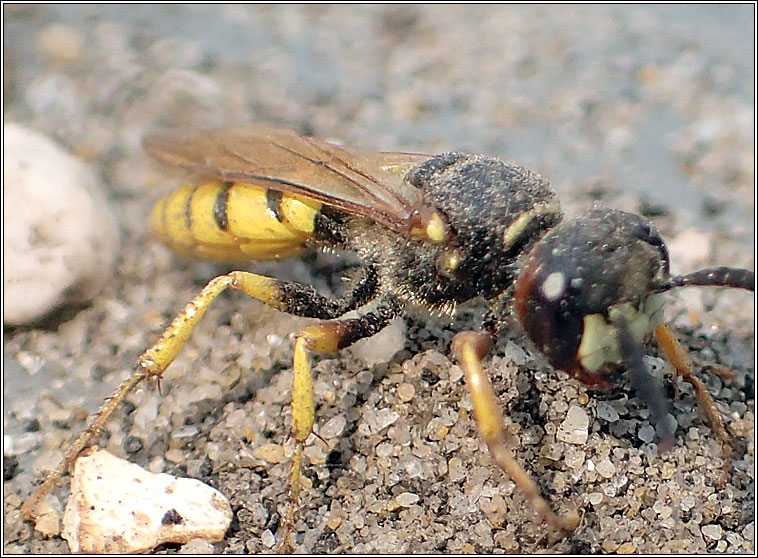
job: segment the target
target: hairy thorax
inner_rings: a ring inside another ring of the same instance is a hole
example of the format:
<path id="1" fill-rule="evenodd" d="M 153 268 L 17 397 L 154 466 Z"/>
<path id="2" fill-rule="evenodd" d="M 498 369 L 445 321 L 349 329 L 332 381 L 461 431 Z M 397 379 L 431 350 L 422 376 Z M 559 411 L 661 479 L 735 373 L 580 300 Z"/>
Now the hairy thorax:
<path id="1" fill-rule="evenodd" d="M 427 204 L 439 213 L 447 226 L 448 239 L 437 244 L 426 239 L 411 239 L 364 220 L 353 219 L 350 247 L 358 253 L 360 258 L 375 265 L 380 276 L 383 289 L 407 303 L 424 306 L 439 313 L 452 313 L 456 305 L 478 296 L 493 297 L 509 287 L 513 280 L 514 265 L 521 255 L 562 217 L 559 204 L 549 184 L 535 174 L 520 167 L 494 159 L 457 153 L 447 153 L 432 158 L 411 170 L 406 177 L 409 187 L 420 189 Z"/>

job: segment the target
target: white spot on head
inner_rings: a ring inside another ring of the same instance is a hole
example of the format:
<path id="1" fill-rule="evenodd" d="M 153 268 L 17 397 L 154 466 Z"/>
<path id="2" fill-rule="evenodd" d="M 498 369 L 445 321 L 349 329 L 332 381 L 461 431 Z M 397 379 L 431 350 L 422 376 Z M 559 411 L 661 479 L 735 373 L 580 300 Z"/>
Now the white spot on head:
<path id="1" fill-rule="evenodd" d="M 553 272 L 544 280 L 540 288 L 542 295 L 549 301 L 554 301 L 559 299 L 564 295 L 566 279 L 563 272 Z"/>

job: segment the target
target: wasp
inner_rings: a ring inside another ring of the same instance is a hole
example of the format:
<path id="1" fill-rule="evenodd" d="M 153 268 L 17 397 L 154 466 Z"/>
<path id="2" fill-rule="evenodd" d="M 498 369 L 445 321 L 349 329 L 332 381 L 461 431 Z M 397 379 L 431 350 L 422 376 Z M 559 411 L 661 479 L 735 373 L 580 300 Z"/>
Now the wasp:
<path id="1" fill-rule="evenodd" d="M 680 375 L 694 386 L 701 406 L 726 454 L 730 443 L 723 420 L 701 381 L 696 377 L 686 353 L 662 319 L 665 292 L 687 286 L 719 286 L 754 290 L 754 271 L 723 267 L 672 276 L 666 245 L 654 226 L 635 214 L 599 207 L 568 221 L 550 184 L 534 172 L 494 158 L 457 152 L 436 155 L 355 150 L 259 123 L 247 127 L 157 134 L 146 138 L 146 149 L 160 161 L 188 171 L 198 178 L 163 197 L 152 211 L 151 224 L 158 238 L 181 255 L 222 262 L 282 259 L 316 248 L 356 253 L 361 267 L 345 295 L 331 299 L 318 293 L 312 286 L 279 280 L 245 271 L 236 271 L 214 278 L 174 319 L 155 344 L 140 356 L 135 371 L 102 406 L 22 511 L 32 519 L 37 504 L 95 436 L 130 391 L 143 380 L 162 377 L 213 300 L 227 289 L 236 289 L 283 312 L 322 320 L 298 332 L 293 345 L 292 435 L 296 444 L 290 479 L 289 528 L 301 488 L 302 454 L 315 422 L 311 353 L 331 353 L 377 333 L 399 315 L 436 313 L 452 318 L 458 305 L 482 298 L 488 306 L 479 330 L 459 332 L 452 341 L 452 351 L 465 374 L 480 435 L 495 461 L 512 479 L 547 525 L 565 533 L 578 527 L 579 512 L 555 513 L 511 451 L 501 408 L 482 364 L 495 339 L 516 318 L 524 333 L 554 367 L 589 385 L 608 386 L 616 370 L 626 370 L 634 387 L 650 408 L 662 445 L 670 445 L 674 431 L 663 386 L 645 369 L 643 347 L 654 336 Z M 374 306 L 358 317 L 343 316 L 372 302 Z"/>

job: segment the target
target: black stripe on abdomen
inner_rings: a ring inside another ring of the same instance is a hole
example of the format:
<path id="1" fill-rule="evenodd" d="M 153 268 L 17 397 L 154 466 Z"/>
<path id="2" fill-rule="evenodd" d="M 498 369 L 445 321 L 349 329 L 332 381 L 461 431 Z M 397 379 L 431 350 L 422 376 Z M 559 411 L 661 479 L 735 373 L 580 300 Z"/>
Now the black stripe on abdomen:
<path id="1" fill-rule="evenodd" d="M 233 184 L 232 182 L 226 180 L 219 191 L 214 205 L 213 214 L 214 219 L 219 228 L 223 231 L 227 231 L 229 226 L 227 209 L 230 190 Z"/>
<path id="2" fill-rule="evenodd" d="M 266 189 L 266 194 L 267 206 L 269 210 L 275 217 L 279 222 L 283 221 L 281 210 L 282 192 L 270 189 Z"/>

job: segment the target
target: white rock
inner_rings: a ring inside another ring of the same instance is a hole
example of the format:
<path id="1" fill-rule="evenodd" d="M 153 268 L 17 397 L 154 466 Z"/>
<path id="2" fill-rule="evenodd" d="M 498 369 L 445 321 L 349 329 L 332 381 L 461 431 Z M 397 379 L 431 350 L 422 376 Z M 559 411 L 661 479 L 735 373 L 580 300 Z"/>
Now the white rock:
<path id="1" fill-rule="evenodd" d="M 396 353 L 405 347 L 406 333 L 406 326 L 405 321 L 401 318 L 396 318 L 386 327 L 376 334 L 368 338 L 360 340 L 351 347 L 352 354 L 356 357 L 364 361 L 369 368 L 377 364 L 388 362 Z"/>
<path id="2" fill-rule="evenodd" d="M 617 411 L 608 403 L 603 401 L 599 401 L 596 408 L 597 410 L 597 417 L 607 422 L 615 422 L 619 420 L 619 415 Z"/>
<path id="3" fill-rule="evenodd" d="M 35 521 L 35 530 L 36 530 L 46 537 L 57 536 L 60 532 L 60 505 L 57 509 L 47 501 L 43 501 L 39 506 L 38 511 L 38 515 Z"/>
<path id="4" fill-rule="evenodd" d="M 335 438 L 341 435 L 346 425 L 347 421 L 344 415 L 337 415 L 329 420 L 320 430 L 320 435 L 324 438 L 328 439 Z"/>
<path id="5" fill-rule="evenodd" d="M 596 468 L 599 474 L 603 477 L 607 478 L 611 478 L 615 474 L 616 470 L 615 466 L 607 457 L 597 464 Z"/>
<path id="6" fill-rule="evenodd" d="M 135 553 L 148 551 L 160 544 L 169 542 L 183 544 L 198 538 L 214 542 L 222 539 L 232 519 L 232 513 L 228 500 L 216 490 L 194 479 L 183 479 L 164 474 L 152 474 L 138 466 L 116 457 L 106 451 L 94 448 L 83 453 L 76 461 L 71 486 L 72 493 L 65 510 L 63 520 L 63 535 L 73 552 L 90 553 Z"/>
<path id="7" fill-rule="evenodd" d="M 706 538 L 713 540 L 720 540 L 723 535 L 723 531 L 720 525 L 716 524 L 709 524 L 701 527 L 701 531 Z"/>
<path id="8" fill-rule="evenodd" d="M 98 293 L 109 276 L 116 256 L 119 243 L 118 225 L 108 207 L 101 188 L 90 168 L 43 135 L 15 124 L 4 124 L 3 199 L 4 323 L 12 325 L 28 324 L 42 317 L 61 304 L 85 302 Z"/>
<path id="9" fill-rule="evenodd" d="M 269 529 L 265 529 L 261 535 L 261 541 L 263 545 L 269 548 L 272 548 L 276 542 L 275 537 Z"/>
<path id="10" fill-rule="evenodd" d="M 586 443 L 588 438 L 589 418 L 586 411 L 578 405 L 572 404 L 568 410 L 566 419 L 561 424 L 556 434 L 556 439 L 563 442 L 580 445 Z"/>
<path id="11" fill-rule="evenodd" d="M 528 355 L 521 346 L 513 342 L 509 341 L 506 346 L 504 350 L 504 355 L 505 359 L 512 362 L 517 365 L 522 365 L 526 363 L 528 359 Z"/>
<path id="12" fill-rule="evenodd" d="M 649 425 L 650 424 L 646 424 L 641 426 L 638 432 L 639 439 L 646 443 L 652 442 L 655 438 L 656 432 L 653 426 Z"/>
<path id="13" fill-rule="evenodd" d="M 409 507 L 416 503 L 420 500 L 420 496 L 414 493 L 408 492 L 403 492 L 396 497 L 396 500 L 399 505 L 405 507 Z"/>
<path id="14" fill-rule="evenodd" d="M 189 541 L 189 542 L 182 546 L 178 553 L 181 554 L 190 554 L 194 555 L 203 554 L 214 554 L 213 544 L 205 540 L 195 538 Z"/>

